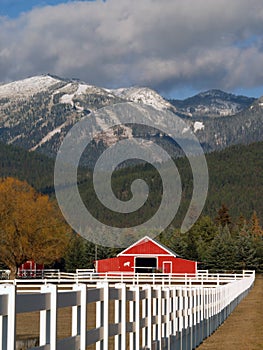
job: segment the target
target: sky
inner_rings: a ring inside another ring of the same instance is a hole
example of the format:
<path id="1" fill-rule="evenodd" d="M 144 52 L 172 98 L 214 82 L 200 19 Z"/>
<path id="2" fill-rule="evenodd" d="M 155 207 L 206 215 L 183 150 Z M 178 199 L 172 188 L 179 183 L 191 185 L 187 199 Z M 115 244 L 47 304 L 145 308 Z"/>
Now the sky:
<path id="1" fill-rule="evenodd" d="M 219 0 L 215 1 L 201 0 L 143 0 L 139 1 L 125 0 L 64 1 L 60 0 L 0 0 L 0 82 L 7 82 L 35 75 L 50 73 L 65 78 L 76 78 L 91 84 L 108 88 L 114 88 L 132 86 L 146 86 L 154 89 L 164 96 L 170 98 L 185 98 L 201 91 L 212 89 L 219 89 L 237 94 L 258 97 L 263 96 L 263 11 L 262 0 Z"/>

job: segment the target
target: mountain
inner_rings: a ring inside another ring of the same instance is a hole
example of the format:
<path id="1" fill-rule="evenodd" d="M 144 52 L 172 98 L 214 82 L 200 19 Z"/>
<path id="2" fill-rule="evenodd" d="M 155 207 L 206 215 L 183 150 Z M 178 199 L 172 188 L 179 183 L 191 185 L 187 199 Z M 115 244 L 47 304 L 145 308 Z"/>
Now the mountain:
<path id="1" fill-rule="evenodd" d="M 223 149 L 232 145 L 239 144 L 247 144 L 263 140 L 263 97 L 258 99 L 244 96 L 239 96 L 214 89 L 200 93 L 184 100 L 169 100 L 169 102 L 175 106 L 177 113 L 190 124 L 190 128 L 194 131 L 200 142 L 205 152 Z"/>
<path id="2" fill-rule="evenodd" d="M 227 116 L 235 114 L 251 106 L 251 104 L 257 99 L 243 96 L 237 96 L 233 94 L 224 92 L 220 90 L 215 89 L 200 93 L 192 97 L 182 100 L 170 100 L 169 102 L 176 107 L 177 111 L 186 114 L 192 118 L 208 117 L 212 117 Z"/>
<path id="3" fill-rule="evenodd" d="M 108 106 L 135 101 L 136 105 L 153 106 L 157 111 L 170 109 L 175 110 L 173 106 L 154 91 L 147 88 L 120 89 L 114 90 L 105 89 L 90 85 L 79 81 L 62 79 L 48 75 L 38 76 L 14 82 L 0 85 L 0 141 L 22 147 L 28 150 L 35 151 L 39 151 L 51 157 L 55 157 L 59 147 L 66 134 L 75 123 L 92 112 L 97 110 L 103 107 Z M 131 128 L 122 126 L 122 131 L 109 131 L 107 135 L 101 135 L 102 142 L 107 146 L 115 142 L 121 132 L 123 138 L 133 137 Z M 99 132 L 106 121 L 97 118 L 90 118 L 90 132 L 96 131 Z M 93 151 L 95 152 L 103 146 L 98 139 L 93 143 Z M 115 117 L 115 122 L 118 122 L 118 116 Z"/>
<path id="4" fill-rule="evenodd" d="M 196 134 L 205 151 L 217 150 L 222 149 L 235 144 L 247 144 L 263 140 L 263 97 L 256 100 L 247 108 L 233 115 L 214 118 L 199 118 L 200 122 L 194 122 L 194 125 L 197 125 L 198 130 L 196 130 Z"/>
<path id="5" fill-rule="evenodd" d="M 16 145 L 32 151 L 39 150 L 48 155 L 55 156 L 59 146 L 66 134 L 73 125 L 84 116 L 89 114 L 93 111 L 104 106 L 118 103 L 123 100 L 105 90 L 76 81 L 70 81 L 47 75 L 44 76 L 38 76 L 7 84 L 0 85 L 0 140 L 6 143 Z"/>
<path id="6" fill-rule="evenodd" d="M 145 140 L 143 147 L 147 148 L 153 141 L 160 144 L 175 157 L 182 154 L 177 145 L 157 129 L 125 124 L 121 123 L 119 116 L 115 112 L 109 113 L 103 117 L 94 115 L 91 113 L 103 107 L 120 105 L 129 107 L 133 105 L 141 113 L 146 112 L 145 117 L 150 125 L 167 125 L 165 114 L 169 112 L 175 119 L 174 128 L 179 116 L 187 124 L 182 133 L 183 138 L 189 130 L 196 134 L 206 152 L 224 148 L 233 144 L 257 142 L 262 140 L 262 116 L 263 110 L 262 99 L 257 100 L 233 95 L 216 90 L 212 90 L 180 102 L 166 100 L 156 92 L 148 88 L 135 87 L 116 89 L 109 89 L 98 87 L 76 80 L 65 79 L 49 75 L 41 75 L 0 85 L 0 142 L 21 147 L 27 150 L 40 152 L 54 158 L 65 136 L 75 123 L 88 116 L 89 133 L 93 140 L 89 147 L 89 156 L 81 160 L 83 164 L 93 166 L 98 156 L 105 148 L 122 139 L 141 137 Z M 100 132 L 107 121 L 117 126 L 110 129 L 105 133 Z M 201 112 L 203 107 L 207 109 L 206 113 Z M 199 110 L 193 114 L 193 109 Z M 94 137 L 94 133 L 100 134 Z"/>
<path id="7" fill-rule="evenodd" d="M 156 109 L 159 110 L 163 110 L 167 109 L 176 112 L 176 108 L 169 102 L 159 95 L 158 93 L 151 89 L 143 87 L 132 87 L 128 88 L 123 88 L 111 90 L 108 90 L 125 100 L 126 100 L 138 103 L 142 103 L 151 106 Z"/>

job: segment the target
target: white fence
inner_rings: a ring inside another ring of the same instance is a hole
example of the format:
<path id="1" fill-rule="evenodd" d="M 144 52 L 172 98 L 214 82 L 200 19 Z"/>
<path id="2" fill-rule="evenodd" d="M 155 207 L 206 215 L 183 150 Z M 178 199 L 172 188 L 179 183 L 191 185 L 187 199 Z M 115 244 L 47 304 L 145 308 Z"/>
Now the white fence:
<path id="1" fill-rule="evenodd" d="M 245 277 L 247 274 L 251 275 L 251 271 L 244 271 L 241 273 L 211 273 L 207 270 L 198 270 L 197 273 L 180 273 L 176 274 L 150 273 L 117 272 L 103 273 L 97 273 L 89 269 L 77 269 L 76 272 L 62 272 L 59 270 L 52 270 L 49 269 L 45 270 L 39 270 L 39 272 L 35 274 L 30 270 L 25 270 L 23 276 L 11 281 L 8 280 L 8 274 L 3 274 L 0 283 L 13 283 L 18 286 L 22 285 L 39 284 L 57 283 L 62 284 L 78 283 L 95 284 L 98 282 L 109 282 L 110 284 L 119 283 L 125 283 L 134 285 L 143 284 L 160 284 L 165 285 L 178 284 L 182 284 L 187 286 L 211 283 L 219 285 L 228 282 Z"/>
<path id="2" fill-rule="evenodd" d="M 198 276 L 193 276 L 189 284 L 190 277 L 181 276 L 181 281 L 187 281 L 187 284 L 175 283 L 166 284 L 160 283 L 149 284 L 133 283 L 114 283 L 110 280 L 98 281 L 94 284 L 80 283 L 68 283 L 56 280 L 42 281 L 42 284 L 29 284 L 6 283 L 0 284 L 0 350 L 14 350 L 16 345 L 16 314 L 39 311 L 40 322 L 39 337 L 39 346 L 31 349 L 38 350 L 78 350 L 91 349 L 93 343 L 96 350 L 122 350 L 126 349 L 135 350 L 143 349 L 160 350 L 189 350 L 194 349 L 222 323 L 233 309 L 248 292 L 253 284 L 255 276 L 254 272 L 247 271 L 241 274 L 230 275 L 218 275 L 205 273 L 202 279 Z M 64 339 L 57 340 L 58 308 L 71 307 L 71 336 Z M 87 307 L 94 304 L 94 312 L 90 315 Z M 92 316 L 95 322 L 92 327 L 88 326 L 88 321 Z"/>

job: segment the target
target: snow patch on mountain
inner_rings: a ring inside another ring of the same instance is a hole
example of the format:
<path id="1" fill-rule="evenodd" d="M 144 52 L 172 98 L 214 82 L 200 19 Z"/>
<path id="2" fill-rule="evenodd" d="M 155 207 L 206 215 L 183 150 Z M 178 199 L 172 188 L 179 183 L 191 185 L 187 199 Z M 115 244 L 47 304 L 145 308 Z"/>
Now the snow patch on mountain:
<path id="1" fill-rule="evenodd" d="M 203 122 L 196 121 L 193 126 L 194 128 L 194 132 L 197 132 L 199 130 L 203 130 L 205 126 L 204 126 Z"/>
<path id="2" fill-rule="evenodd" d="M 183 134 L 188 133 L 186 132 L 190 131 L 190 126 L 188 127 L 183 128 L 182 133 Z"/>
<path id="3" fill-rule="evenodd" d="M 65 92 L 65 94 L 61 96 L 59 102 L 63 104 L 69 104 L 79 112 L 83 112 L 84 108 L 79 101 L 73 101 L 79 98 L 78 97 L 82 95 L 81 99 L 84 104 L 88 99 L 89 101 L 89 96 L 95 95 L 102 99 L 106 97 L 106 99 L 115 98 L 117 97 L 106 89 L 83 83 L 79 83 L 73 80 L 70 84 L 68 84 L 57 91 L 53 94 L 60 93 L 60 94 Z M 88 110 L 93 111 L 98 108 L 92 108 L 89 106 Z"/>
<path id="4" fill-rule="evenodd" d="M 23 98 L 28 97 L 40 92 L 44 91 L 54 85 L 62 81 L 52 77 L 48 75 L 42 76 L 36 76 L 13 82 L 0 85 L 0 97 L 9 98 Z"/>
<path id="5" fill-rule="evenodd" d="M 76 94 L 67 94 L 63 95 L 60 99 L 60 102 L 66 104 L 70 104 L 73 108 L 74 104 L 73 99 L 75 95 Z"/>
<path id="6" fill-rule="evenodd" d="M 62 128 L 64 128 L 68 123 L 69 122 L 65 122 L 58 127 L 49 132 L 39 143 L 30 149 L 30 151 L 34 151 L 42 145 L 50 140 L 55 134 L 60 133 L 61 133 Z"/>
<path id="7" fill-rule="evenodd" d="M 90 85 L 84 84 L 79 84 L 77 88 L 77 91 L 71 94 L 64 94 L 60 99 L 60 101 L 61 103 L 70 104 L 73 106 L 74 106 L 73 98 L 76 96 L 80 95 L 85 93 L 87 89 L 91 87 Z M 67 87 L 69 87 L 69 88 L 73 86 L 72 82 L 71 84 L 68 84 Z"/>
<path id="8" fill-rule="evenodd" d="M 12 144 L 13 143 L 17 140 L 19 140 L 19 139 L 24 137 L 24 134 L 20 134 L 16 136 L 12 139 L 8 141 L 8 144 Z"/>
<path id="9" fill-rule="evenodd" d="M 142 88 L 136 87 L 133 87 L 129 88 L 122 88 L 111 90 L 107 90 L 110 91 L 117 96 L 130 101 L 138 103 L 142 103 L 153 107 L 158 110 L 161 110 L 173 108 L 173 106 L 167 101 L 158 94 L 158 93 L 151 89 L 143 87 Z"/>
<path id="10" fill-rule="evenodd" d="M 188 107 L 185 111 L 192 115 L 194 114 L 190 112 L 192 111 L 196 114 L 203 115 L 209 114 L 213 114 L 216 116 L 228 116 L 237 113 L 240 109 L 237 103 L 228 103 L 221 101 L 215 101 L 214 103 L 208 106 L 202 105 L 201 104 L 194 107 Z"/>

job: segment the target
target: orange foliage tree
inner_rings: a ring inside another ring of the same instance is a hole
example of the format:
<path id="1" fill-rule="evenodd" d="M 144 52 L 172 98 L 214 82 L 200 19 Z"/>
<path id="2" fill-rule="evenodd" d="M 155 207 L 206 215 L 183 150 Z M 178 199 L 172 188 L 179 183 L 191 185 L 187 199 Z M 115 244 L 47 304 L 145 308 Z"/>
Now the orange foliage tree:
<path id="1" fill-rule="evenodd" d="M 62 257 L 68 245 L 71 230 L 64 220 L 58 209 L 48 196 L 37 193 L 27 182 L 21 181 L 10 177 L 0 180 L 0 261 L 6 265 L 11 270 L 11 278 L 15 277 L 18 267 L 26 261 L 31 259 L 40 264 L 48 264 Z"/>

